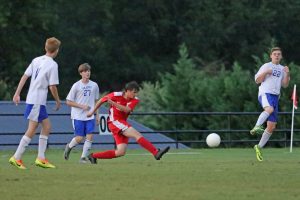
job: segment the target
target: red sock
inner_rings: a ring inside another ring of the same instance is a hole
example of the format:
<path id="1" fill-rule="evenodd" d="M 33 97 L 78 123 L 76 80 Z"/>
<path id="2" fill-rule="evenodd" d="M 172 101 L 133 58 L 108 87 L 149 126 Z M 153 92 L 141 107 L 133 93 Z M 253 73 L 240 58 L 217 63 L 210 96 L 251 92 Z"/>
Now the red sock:
<path id="1" fill-rule="evenodd" d="M 95 158 L 102 159 L 109 159 L 116 158 L 115 150 L 110 150 L 102 152 L 94 153 L 91 155 Z"/>
<path id="2" fill-rule="evenodd" d="M 146 139 L 143 137 L 142 137 L 138 139 L 137 142 L 141 146 L 147 150 L 154 155 L 156 155 L 156 154 L 158 151 L 154 145 Z"/>

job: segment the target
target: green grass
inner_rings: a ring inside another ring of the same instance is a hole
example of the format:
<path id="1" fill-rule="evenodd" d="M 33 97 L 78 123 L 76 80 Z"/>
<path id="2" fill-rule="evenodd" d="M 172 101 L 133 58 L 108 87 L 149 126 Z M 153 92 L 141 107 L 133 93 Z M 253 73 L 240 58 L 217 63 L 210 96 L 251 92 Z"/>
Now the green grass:
<path id="1" fill-rule="evenodd" d="M 91 200 L 95 199 L 108 200 L 199 200 L 216 200 L 220 199 L 224 200 L 265 199 L 263 200 L 300 199 L 300 149 L 296 148 L 293 153 L 289 153 L 287 149 L 275 149 L 267 148 L 263 150 L 264 162 L 257 162 L 253 148 L 249 149 L 208 149 L 186 150 L 171 150 L 161 161 L 157 161 L 143 150 L 130 150 L 125 157 L 111 160 L 101 160 L 98 165 L 89 165 L 79 164 L 80 150 L 72 151 L 69 162 L 62 159 L 63 150 L 48 150 L 47 155 L 48 159 L 56 165 L 58 169 L 42 169 L 33 165 L 37 151 L 26 151 L 23 160 L 28 170 L 19 170 L 8 164 L 8 159 L 14 153 L 10 151 L 1 151 L 0 170 L 0 190 L 1 200 L 19 199 L 26 200 L 54 200 Z"/>

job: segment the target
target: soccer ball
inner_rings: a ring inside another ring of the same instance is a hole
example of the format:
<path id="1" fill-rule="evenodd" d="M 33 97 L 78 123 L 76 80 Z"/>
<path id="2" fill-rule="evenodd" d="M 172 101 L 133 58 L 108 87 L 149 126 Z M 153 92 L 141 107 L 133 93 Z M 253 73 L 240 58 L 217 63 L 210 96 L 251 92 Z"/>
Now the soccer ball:
<path id="1" fill-rule="evenodd" d="M 221 139 L 219 135 L 215 133 L 213 133 L 209 134 L 206 138 L 206 142 L 209 147 L 218 147 L 221 141 Z"/>

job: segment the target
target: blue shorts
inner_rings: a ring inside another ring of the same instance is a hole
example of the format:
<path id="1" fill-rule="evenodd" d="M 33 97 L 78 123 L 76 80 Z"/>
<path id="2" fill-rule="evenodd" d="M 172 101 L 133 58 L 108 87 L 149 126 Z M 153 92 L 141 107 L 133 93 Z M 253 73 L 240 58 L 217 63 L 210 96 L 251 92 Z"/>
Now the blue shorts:
<path id="1" fill-rule="evenodd" d="M 265 94 L 261 94 L 263 95 L 259 96 L 258 100 L 263 108 L 270 106 L 274 108 L 274 110 L 272 114 L 268 117 L 267 121 L 276 122 L 277 122 L 278 118 L 278 110 L 279 96 L 277 95 L 267 93 Z"/>
<path id="2" fill-rule="evenodd" d="M 42 122 L 43 120 L 48 118 L 47 110 L 45 105 L 31 104 L 26 104 L 26 107 L 24 115 L 25 118 L 36 122 Z"/>
<path id="3" fill-rule="evenodd" d="M 95 119 L 90 120 L 86 121 L 76 120 L 74 118 L 73 122 L 74 134 L 77 136 L 83 136 L 83 137 L 94 132 L 95 123 Z"/>

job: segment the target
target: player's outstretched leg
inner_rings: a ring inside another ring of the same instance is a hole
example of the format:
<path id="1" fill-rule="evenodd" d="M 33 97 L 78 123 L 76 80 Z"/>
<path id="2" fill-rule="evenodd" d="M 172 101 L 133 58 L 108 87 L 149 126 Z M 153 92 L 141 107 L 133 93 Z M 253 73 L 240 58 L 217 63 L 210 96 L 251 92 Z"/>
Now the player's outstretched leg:
<path id="1" fill-rule="evenodd" d="M 64 159 L 67 160 L 69 159 L 70 151 L 71 153 L 72 148 L 69 147 L 69 143 L 67 143 L 64 151 Z"/>
<path id="2" fill-rule="evenodd" d="M 262 154 L 261 149 L 257 144 L 256 146 L 255 144 L 254 149 L 256 153 L 256 156 L 257 160 L 261 162 L 262 160 L 263 162 L 263 158 Z"/>
<path id="3" fill-rule="evenodd" d="M 256 135 L 256 134 L 260 135 L 264 132 L 264 128 L 261 124 L 260 126 L 256 126 L 251 130 L 250 131 L 251 136 L 252 135 Z"/>
<path id="4" fill-rule="evenodd" d="M 12 156 L 9 160 L 9 163 L 14 166 L 18 168 L 19 169 L 27 169 L 24 165 L 22 161 L 23 160 L 17 160 L 13 157 Z"/>
<path id="5" fill-rule="evenodd" d="M 160 160 L 163 155 L 169 151 L 170 147 L 169 146 L 163 149 L 158 149 L 158 152 L 154 155 L 156 156 L 154 156 L 156 160 Z"/>
<path id="6" fill-rule="evenodd" d="M 97 164 L 97 159 L 92 156 L 92 152 L 91 154 L 89 154 L 87 158 L 88 158 L 92 165 L 93 164 Z"/>

